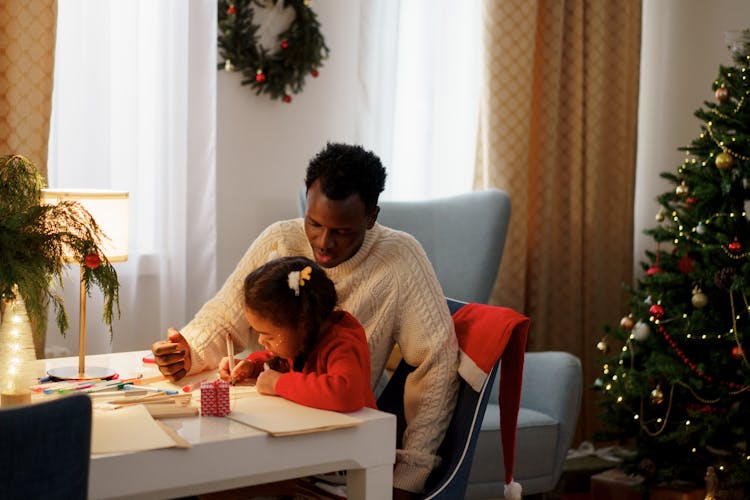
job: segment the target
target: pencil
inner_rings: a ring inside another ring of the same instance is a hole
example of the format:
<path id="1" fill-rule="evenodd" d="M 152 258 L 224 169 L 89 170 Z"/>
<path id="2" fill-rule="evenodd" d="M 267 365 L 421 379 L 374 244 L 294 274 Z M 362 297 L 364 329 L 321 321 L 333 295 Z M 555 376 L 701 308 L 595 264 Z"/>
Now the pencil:
<path id="1" fill-rule="evenodd" d="M 228 361 L 229 365 L 228 365 L 230 376 L 230 384 L 234 386 L 234 378 L 232 375 L 233 370 L 235 361 L 234 356 L 234 347 L 231 336 L 231 333 L 227 333 L 226 339 L 228 356 Z"/>

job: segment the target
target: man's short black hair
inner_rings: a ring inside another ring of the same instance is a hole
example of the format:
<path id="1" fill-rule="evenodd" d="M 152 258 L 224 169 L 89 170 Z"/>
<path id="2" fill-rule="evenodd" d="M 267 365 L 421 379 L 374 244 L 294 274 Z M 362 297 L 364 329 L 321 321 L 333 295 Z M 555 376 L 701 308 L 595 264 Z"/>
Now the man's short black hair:
<path id="1" fill-rule="evenodd" d="M 307 169 L 305 183 L 308 190 L 315 180 L 320 180 L 320 189 L 326 197 L 333 200 L 342 200 L 354 194 L 358 194 L 369 212 L 377 206 L 379 195 L 384 189 L 385 185 L 386 172 L 378 156 L 360 146 L 337 143 L 328 143 L 326 147 L 311 160 Z"/>

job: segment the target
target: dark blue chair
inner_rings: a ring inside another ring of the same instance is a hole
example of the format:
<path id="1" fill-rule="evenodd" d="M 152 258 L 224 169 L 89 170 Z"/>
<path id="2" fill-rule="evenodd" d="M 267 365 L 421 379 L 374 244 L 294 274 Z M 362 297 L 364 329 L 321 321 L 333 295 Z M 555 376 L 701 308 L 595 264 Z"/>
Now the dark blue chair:
<path id="1" fill-rule="evenodd" d="M 426 483 L 424 499 L 439 499 L 452 500 L 464 498 L 466 491 L 474 453 L 486 407 L 499 366 L 499 361 L 493 368 L 479 393 L 475 391 L 461 378 L 458 392 L 456 406 L 444 439 L 437 453 L 442 459 L 440 465 L 432 471 Z M 397 446 L 401 446 L 401 440 L 405 427 L 403 403 L 403 388 L 407 375 L 415 369 L 402 360 L 395 371 L 377 401 L 379 410 L 395 414 L 397 418 Z M 466 303 L 448 299 L 451 315 Z"/>
<path id="2" fill-rule="evenodd" d="M 90 397 L 83 395 L 71 395 L 45 402 L 22 406 L 0 409 L 0 498 L 5 500 L 26 499 L 87 499 L 90 456 L 92 414 Z"/>

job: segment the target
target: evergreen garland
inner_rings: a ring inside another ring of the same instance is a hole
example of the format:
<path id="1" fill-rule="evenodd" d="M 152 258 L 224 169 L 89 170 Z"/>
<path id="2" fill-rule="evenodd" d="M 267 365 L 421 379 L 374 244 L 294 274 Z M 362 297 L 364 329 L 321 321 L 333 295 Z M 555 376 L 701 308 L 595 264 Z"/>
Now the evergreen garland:
<path id="1" fill-rule="evenodd" d="M 270 51 L 258 43 L 258 25 L 253 23 L 256 7 L 263 8 L 265 3 L 258 0 L 219 0 L 218 13 L 218 42 L 220 54 L 224 61 L 218 64 L 218 69 L 229 71 L 240 71 L 244 77 L 240 84 L 250 86 L 257 95 L 265 93 L 275 100 L 280 99 L 287 103 L 292 101 L 291 94 L 297 94 L 303 89 L 306 77 L 310 75 L 316 77 L 324 59 L 328 58 L 329 50 L 320 31 L 320 25 L 315 14 L 309 6 L 309 0 L 281 0 L 284 7 L 290 7 L 294 9 L 295 16 L 289 28 L 278 35 L 278 46 Z M 280 0 L 268 0 L 275 5 Z"/>

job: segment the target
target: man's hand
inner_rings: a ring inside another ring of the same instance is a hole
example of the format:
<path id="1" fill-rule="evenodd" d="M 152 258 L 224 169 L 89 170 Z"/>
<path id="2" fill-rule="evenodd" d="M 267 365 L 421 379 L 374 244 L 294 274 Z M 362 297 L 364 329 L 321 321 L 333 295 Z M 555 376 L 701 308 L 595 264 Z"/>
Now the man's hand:
<path id="1" fill-rule="evenodd" d="M 185 376 L 189 372 L 191 367 L 190 348 L 187 342 L 178 330 L 169 327 L 168 334 L 168 340 L 155 342 L 152 346 L 152 351 L 154 355 L 154 359 L 161 373 L 172 382 L 176 382 Z"/>

